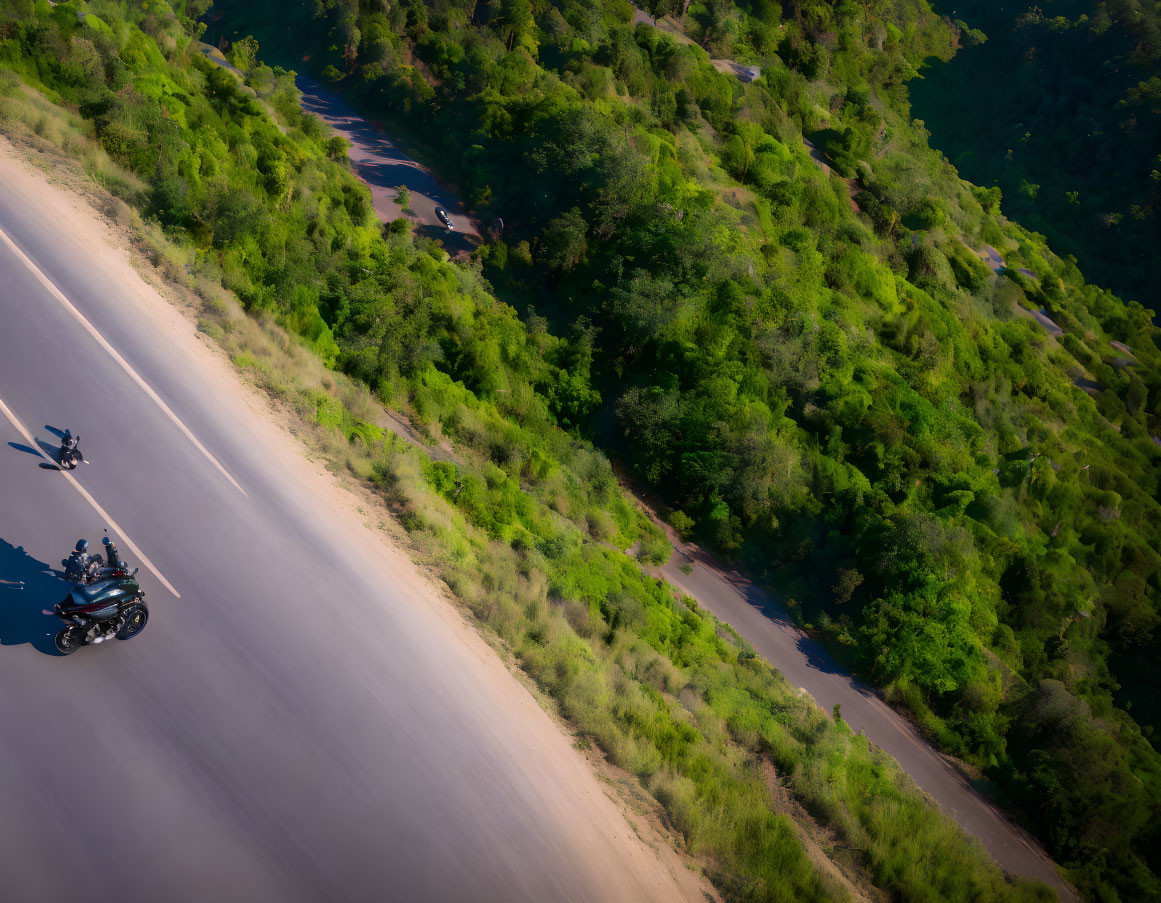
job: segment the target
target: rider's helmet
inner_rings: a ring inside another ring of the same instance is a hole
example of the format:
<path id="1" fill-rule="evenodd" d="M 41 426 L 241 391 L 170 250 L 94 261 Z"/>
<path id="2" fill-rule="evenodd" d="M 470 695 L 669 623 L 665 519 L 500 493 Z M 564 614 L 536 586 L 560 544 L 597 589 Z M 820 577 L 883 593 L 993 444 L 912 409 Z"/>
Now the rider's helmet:
<path id="1" fill-rule="evenodd" d="M 82 539 L 77 542 L 75 549 L 78 553 L 83 553 L 87 552 L 88 544 L 87 540 Z"/>
<path id="2" fill-rule="evenodd" d="M 111 539 L 107 536 L 105 536 L 102 540 L 102 544 L 107 546 L 111 543 Z"/>

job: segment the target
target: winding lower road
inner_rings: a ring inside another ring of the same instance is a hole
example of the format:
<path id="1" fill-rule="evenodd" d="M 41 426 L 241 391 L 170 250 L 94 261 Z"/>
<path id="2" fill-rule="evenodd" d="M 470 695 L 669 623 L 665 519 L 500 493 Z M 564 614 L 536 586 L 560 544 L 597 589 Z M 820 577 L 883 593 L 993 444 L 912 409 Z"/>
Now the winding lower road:
<path id="1" fill-rule="evenodd" d="M 336 489 L 269 420 L 176 313 L 110 262 L 108 249 L 37 191 L 0 170 L 0 854 L 2 897 L 11 903 L 98 901 L 420 901 L 675 900 L 693 896 L 635 835 L 577 752 L 497 659 L 405 560 L 331 497 Z M 153 615 L 141 636 L 57 657 L 51 640 L 60 622 L 42 613 L 67 592 L 54 570 L 79 536 L 96 544 L 107 527 L 140 573 Z M 78 434 L 89 462 L 70 476 L 54 470 L 38 452 L 65 425 Z"/>
<path id="2" fill-rule="evenodd" d="M 480 236 L 476 225 L 453 194 L 441 184 L 427 167 L 409 158 L 394 141 L 381 130 L 358 115 L 343 98 L 303 75 L 296 75 L 295 84 L 302 93 L 301 103 L 304 109 L 315 114 L 350 142 L 349 155 L 353 171 L 371 190 L 375 211 L 381 221 L 387 223 L 399 217 L 409 218 L 420 233 L 440 240 L 447 251 L 454 255 L 467 254 L 479 244 Z M 410 193 L 409 213 L 404 211 L 396 199 L 401 185 Z M 453 230 L 446 229 L 436 215 L 436 208 L 444 208 L 452 218 Z"/>
<path id="3" fill-rule="evenodd" d="M 439 241 L 451 255 L 465 257 L 479 245 L 481 238 L 478 225 L 468 214 L 455 195 L 437 179 L 430 169 L 407 156 L 395 141 L 381 129 L 359 116 L 343 98 L 307 76 L 295 73 L 295 85 L 301 93 L 300 101 L 304 110 L 316 115 L 334 131 L 350 143 L 348 154 L 353 172 L 371 191 L 374 210 L 379 220 L 385 224 L 401 217 L 410 220 L 417 232 Z M 245 75 L 229 62 L 219 49 L 200 42 L 197 49 L 211 62 L 244 79 Z M 454 227 L 449 230 L 435 212 L 438 208 L 445 209 Z M 400 187 L 406 188 L 410 196 L 406 211 L 398 201 Z"/>
<path id="4" fill-rule="evenodd" d="M 679 23 L 670 15 L 654 19 L 650 14 L 635 5 L 633 11 L 633 24 L 646 24 L 669 35 L 680 43 L 695 46 L 700 46 L 684 32 Z M 745 84 L 753 81 L 760 77 L 761 73 L 760 67 L 756 65 L 744 65 L 733 60 L 718 58 L 711 58 L 711 64 L 720 72 L 733 75 Z"/>

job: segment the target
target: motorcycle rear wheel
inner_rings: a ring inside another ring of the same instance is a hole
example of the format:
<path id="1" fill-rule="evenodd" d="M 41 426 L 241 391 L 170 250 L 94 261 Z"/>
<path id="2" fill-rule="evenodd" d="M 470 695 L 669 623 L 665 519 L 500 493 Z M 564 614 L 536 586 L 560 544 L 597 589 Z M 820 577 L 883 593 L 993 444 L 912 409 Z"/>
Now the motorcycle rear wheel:
<path id="1" fill-rule="evenodd" d="M 79 626 L 67 626 L 58 633 L 55 638 L 55 644 L 56 648 L 61 655 L 69 655 L 76 651 L 84 645 L 84 632 Z"/>
<path id="2" fill-rule="evenodd" d="M 124 613 L 124 620 L 116 635 L 119 640 L 128 640 L 140 633 L 146 625 L 149 617 L 148 608 L 143 604 L 139 603 L 129 606 Z"/>

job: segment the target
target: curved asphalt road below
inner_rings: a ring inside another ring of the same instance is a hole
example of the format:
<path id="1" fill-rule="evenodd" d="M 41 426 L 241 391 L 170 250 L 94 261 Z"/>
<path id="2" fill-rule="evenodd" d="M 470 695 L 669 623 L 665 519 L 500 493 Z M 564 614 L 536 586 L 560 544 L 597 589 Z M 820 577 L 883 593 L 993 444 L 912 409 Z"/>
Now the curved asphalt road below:
<path id="1" fill-rule="evenodd" d="M 137 639 L 82 649 L 67 659 L 52 653 L 58 619 L 40 613 L 65 595 L 66 585 L 51 573 L 79 536 L 98 546 L 105 521 L 59 471 L 42 468 L 24 438 L 0 411 L 0 884 L 5 901 L 455 901 L 637 900 L 662 894 L 624 879 L 621 842 L 577 820 L 557 762 L 504 731 L 514 720 L 512 698 L 498 704 L 478 686 L 479 662 L 431 608 L 411 601 L 383 562 L 334 537 L 339 515 L 310 508 L 254 439 L 254 426 L 199 387 L 188 354 L 137 313 L 92 247 L 62 240 L 34 205 L 0 183 L 0 226 L 156 392 L 246 493 L 237 489 L 39 281 L 7 244 L 0 240 L 0 402 L 40 440 L 57 443 L 47 426 L 72 428 L 89 460 L 74 476 L 182 596 L 176 598 L 143 566 L 140 576 L 153 610 L 151 622 Z M 141 565 L 122 540 L 122 554 Z"/>
<path id="2" fill-rule="evenodd" d="M 468 253 L 480 243 L 479 230 L 454 195 L 440 183 L 428 168 L 409 158 L 385 132 L 360 117 L 343 98 L 304 75 L 296 75 L 295 84 L 302 93 L 301 104 L 305 110 L 315 114 L 351 143 L 348 153 L 353 171 L 371 190 L 375 212 L 382 223 L 388 223 L 399 217 L 409 218 L 421 234 L 440 240 L 447 251 L 454 256 Z M 409 214 L 405 214 L 396 200 L 398 186 L 405 186 L 410 193 Z M 440 206 L 450 215 L 454 230 L 447 230 L 434 212 Z"/>
<path id="3" fill-rule="evenodd" d="M 681 26 L 671 14 L 655 19 L 646 11 L 635 5 L 633 9 L 633 20 L 635 24 L 646 24 L 670 36 L 680 43 L 700 47 L 700 45 L 684 33 Z M 711 63 L 718 71 L 735 76 L 744 84 L 756 80 L 762 74 L 758 65 L 744 65 L 730 59 L 711 58 Z"/>
<path id="4" fill-rule="evenodd" d="M 351 144 L 348 154 L 353 172 L 371 190 L 374 212 L 384 225 L 402 217 L 410 220 L 418 233 L 439 240 L 451 256 L 465 257 L 479 245 L 481 238 L 477 223 L 469 216 L 453 193 L 444 186 L 427 167 L 409 158 L 385 132 L 356 113 L 344 98 L 305 75 L 295 74 L 295 85 L 301 93 L 300 104 L 304 110 L 317 116 Z M 211 62 L 233 73 L 240 79 L 246 78 L 216 47 L 200 42 L 197 49 Z M 399 187 L 405 187 L 410 194 L 409 213 L 405 213 L 397 199 Z M 449 214 L 453 227 L 450 231 L 436 214 L 436 208 L 442 208 Z"/>

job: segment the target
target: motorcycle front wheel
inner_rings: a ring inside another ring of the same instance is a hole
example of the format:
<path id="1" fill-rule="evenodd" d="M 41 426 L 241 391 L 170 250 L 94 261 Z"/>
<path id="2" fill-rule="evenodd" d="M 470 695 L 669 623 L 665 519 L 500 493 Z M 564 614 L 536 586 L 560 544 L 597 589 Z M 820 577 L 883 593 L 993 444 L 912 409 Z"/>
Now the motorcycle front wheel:
<path id="1" fill-rule="evenodd" d="M 143 604 L 134 604 L 125 609 L 123 622 L 116 635 L 119 640 L 127 640 L 137 635 L 143 630 L 147 623 L 149 615 L 147 607 Z"/>
<path id="2" fill-rule="evenodd" d="M 84 645 L 84 632 L 79 626 L 67 626 L 58 633 L 55 638 L 55 644 L 56 648 L 61 655 L 69 655 L 76 651 Z"/>

